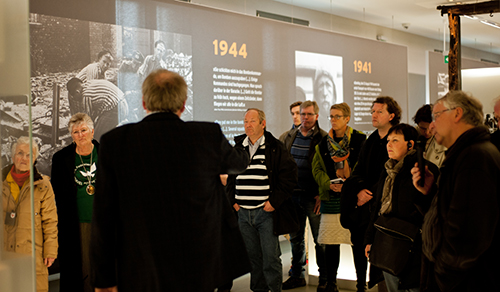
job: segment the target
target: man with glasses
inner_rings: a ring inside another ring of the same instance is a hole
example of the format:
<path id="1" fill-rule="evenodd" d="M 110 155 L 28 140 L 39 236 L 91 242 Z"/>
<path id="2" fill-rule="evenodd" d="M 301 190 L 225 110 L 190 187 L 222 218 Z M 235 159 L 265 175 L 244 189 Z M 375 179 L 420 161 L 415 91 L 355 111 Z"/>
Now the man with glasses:
<path id="1" fill-rule="evenodd" d="M 358 162 L 353 171 L 351 177 L 346 180 L 342 189 L 341 200 L 341 223 L 344 228 L 348 228 L 351 232 L 351 239 L 353 246 L 353 254 L 358 282 L 357 291 L 364 291 L 365 289 L 363 278 L 366 274 L 367 261 L 364 251 L 365 246 L 364 241 L 365 232 L 370 220 L 370 214 L 373 195 L 376 190 L 381 172 L 385 171 L 384 165 L 389 158 L 386 146 L 389 128 L 400 123 L 402 110 L 396 101 L 392 97 L 386 96 L 379 96 L 372 104 L 372 124 L 376 129 L 368 138 L 362 147 L 359 155 Z M 375 269 L 372 265 L 372 271 Z"/>
<path id="2" fill-rule="evenodd" d="M 318 291 L 324 291 L 327 281 L 326 268 L 324 254 L 324 246 L 320 245 L 317 241 L 320 219 L 319 211 L 320 203 L 318 190 L 318 186 L 313 177 L 311 164 L 315 151 L 315 147 L 327 133 L 320 128 L 318 122 L 319 107 L 315 101 L 305 101 L 300 106 L 300 111 L 301 125 L 289 131 L 282 140 L 294 158 L 298 167 L 298 183 L 294 190 L 292 197 L 299 215 L 300 231 L 290 234 L 290 238 L 292 249 L 292 264 L 291 275 L 283 284 L 282 290 L 288 290 L 306 285 L 303 269 L 306 263 L 305 242 L 305 232 L 306 218 L 309 218 L 310 226 L 315 244 L 316 260 L 319 268 L 320 278 L 318 287 Z"/>
<path id="3" fill-rule="evenodd" d="M 421 177 L 417 166 L 412 169 L 414 186 L 424 194 L 435 194 L 432 204 L 424 219 L 422 234 L 424 260 L 422 268 L 422 291 L 498 291 L 498 282 L 500 255 L 498 248 L 500 244 L 500 153 L 490 141 L 489 131 L 483 125 L 482 104 L 475 98 L 461 91 L 451 91 L 437 102 L 433 109 L 433 124 L 436 132 L 435 136 L 438 143 L 449 148 L 444 161 L 441 166 L 439 179 L 434 177 L 426 168 L 424 188 L 416 184 Z M 431 183 L 437 179 L 439 183 L 437 188 L 430 188 Z"/>

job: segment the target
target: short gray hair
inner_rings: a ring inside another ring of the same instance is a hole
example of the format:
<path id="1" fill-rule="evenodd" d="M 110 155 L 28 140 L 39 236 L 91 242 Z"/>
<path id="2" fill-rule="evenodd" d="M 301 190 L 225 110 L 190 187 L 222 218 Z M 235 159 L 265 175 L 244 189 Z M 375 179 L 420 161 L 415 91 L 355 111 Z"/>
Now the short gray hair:
<path id="1" fill-rule="evenodd" d="M 26 136 L 21 136 L 14 142 L 12 144 L 11 150 L 12 160 L 14 159 L 15 153 L 16 150 L 18 145 L 28 145 L 29 147 L 30 142 L 30 138 Z M 31 139 L 32 145 L 33 156 L 33 160 L 34 162 L 37 158 L 39 153 L 39 149 L 38 145 L 34 139 L 33 138 Z"/>
<path id="2" fill-rule="evenodd" d="M 81 113 L 77 113 L 72 116 L 71 117 L 68 123 L 68 129 L 71 135 L 74 126 L 79 124 L 84 123 L 88 126 L 90 130 L 93 130 L 94 128 L 94 124 L 91 118 L 87 114 L 83 113 L 79 112 Z"/>
<path id="3" fill-rule="evenodd" d="M 460 90 L 455 91 L 450 91 L 443 97 L 437 100 L 437 102 L 441 102 L 447 109 L 453 109 L 459 107 L 463 110 L 463 114 L 462 119 L 465 123 L 475 126 L 479 126 L 483 124 L 483 107 L 480 101 L 474 97 L 470 94 Z"/>
<path id="4" fill-rule="evenodd" d="M 176 113 L 182 108 L 187 98 L 187 85 L 183 77 L 176 73 L 163 69 L 158 69 L 149 74 L 144 81 L 142 87 L 143 98 L 146 109 L 150 111 L 156 111 Z"/>

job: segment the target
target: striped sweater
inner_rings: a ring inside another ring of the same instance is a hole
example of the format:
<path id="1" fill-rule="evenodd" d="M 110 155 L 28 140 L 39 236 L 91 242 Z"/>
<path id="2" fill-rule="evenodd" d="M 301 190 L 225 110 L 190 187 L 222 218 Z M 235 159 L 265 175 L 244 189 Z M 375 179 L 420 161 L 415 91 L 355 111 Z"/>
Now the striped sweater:
<path id="1" fill-rule="evenodd" d="M 236 177 L 236 183 L 235 187 L 236 197 L 236 203 L 245 209 L 256 209 L 264 206 L 265 202 L 269 199 L 270 191 L 269 179 L 265 162 L 265 140 L 263 136 L 259 147 L 253 156 L 246 170 L 241 174 Z M 243 143 L 243 146 L 248 147 L 248 136 Z"/>

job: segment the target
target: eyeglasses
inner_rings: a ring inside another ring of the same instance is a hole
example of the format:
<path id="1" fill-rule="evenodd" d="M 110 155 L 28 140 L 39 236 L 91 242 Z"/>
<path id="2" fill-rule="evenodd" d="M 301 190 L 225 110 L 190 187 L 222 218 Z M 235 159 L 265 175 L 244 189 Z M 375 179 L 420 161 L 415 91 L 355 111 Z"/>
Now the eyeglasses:
<path id="1" fill-rule="evenodd" d="M 340 120 L 338 119 L 342 118 L 347 116 L 341 115 L 336 115 L 334 116 L 330 115 L 329 118 L 329 120 Z"/>
<path id="2" fill-rule="evenodd" d="M 306 117 L 305 116 L 311 117 L 317 115 L 314 113 L 300 113 L 301 118 L 302 117 Z"/>
<path id="3" fill-rule="evenodd" d="M 438 118 L 442 113 L 456 109 L 454 108 L 450 108 L 452 109 L 447 109 L 433 113 L 432 112 L 432 117 L 433 121 L 435 121 L 437 117 Z"/>

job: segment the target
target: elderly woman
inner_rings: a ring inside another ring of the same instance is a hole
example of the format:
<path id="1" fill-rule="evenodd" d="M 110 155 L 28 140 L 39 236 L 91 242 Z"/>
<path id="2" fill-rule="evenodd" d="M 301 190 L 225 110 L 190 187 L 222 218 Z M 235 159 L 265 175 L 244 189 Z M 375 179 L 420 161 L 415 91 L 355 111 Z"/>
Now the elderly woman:
<path id="1" fill-rule="evenodd" d="M 366 135 L 353 129 L 347 125 L 350 120 L 350 107 L 345 103 L 331 105 L 329 118 L 332 126 L 327 136 L 324 137 L 316 147 L 312 165 L 313 175 L 318 185 L 321 202 L 320 213 L 321 211 L 321 220 L 318 238 L 318 242 L 325 245 L 325 253 L 327 269 L 327 284 L 326 291 L 338 291 L 336 283 L 337 273 L 340 260 L 340 243 L 351 243 L 349 230 L 343 228 L 340 224 L 340 197 L 343 184 L 342 182 L 349 177 L 352 169 L 357 161 L 360 150 L 366 138 Z M 363 290 L 366 284 L 366 270 L 362 269 L 364 275 L 358 275 L 358 286 Z M 366 259 L 363 258 L 364 262 L 363 265 L 366 266 Z M 361 254 L 364 248 L 361 245 Z"/>
<path id="2" fill-rule="evenodd" d="M 415 292 L 419 291 L 419 285 L 421 261 L 421 237 L 420 232 L 425 214 L 428 210 L 432 199 L 430 195 L 425 196 L 414 187 L 411 171 L 418 159 L 415 147 L 415 142 L 419 135 L 415 128 L 407 124 L 399 124 L 389 129 L 387 148 L 389 159 L 385 165 L 386 171 L 381 174 L 375 198 L 375 203 L 371 221 L 368 227 L 365 240 L 366 246 L 366 254 L 372 265 L 370 272 L 370 286 L 378 280 L 382 279 L 380 274 L 381 269 L 389 292 L 400 291 L 410 291 Z M 424 161 L 436 178 L 438 174 L 438 167 L 428 161 Z"/>
<path id="3" fill-rule="evenodd" d="M 31 191 L 30 176 L 30 137 L 20 137 L 12 146 L 12 156 L 13 164 L 3 169 L 3 211 L 5 220 L 4 229 L 4 246 L 7 251 L 28 254 L 32 254 L 32 229 L 31 210 L 32 206 L 30 195 Z M 58 232 L 57 227 L 58 219 L 53 191 L 48 177 L 41 175 L 33 165 L 34 187 L 34 217 L 36 256 L 37 292 L 48 291 L 48 269 L 52 264 L 57 256 L 58 240 Z M 38 146 L 33 141 L 32 145 L 33 161 L 38 157 Z"/>
<path id="4" fill-rule="evenodd" d="M 60 291 L 93 291 L 90 282 L 89 242 L 90 238 L 90 225 L 92 216 L 93 196 L 95 192 L 95 179 L 98 156 L 98 142 L 93 140 L 94 132 L 94 124 L 90 117 L 83 113 L 77 113 L 69 119 L 68 128 L 74 142 L 54 154 L 52 161 L 51 179 L 54 190 L 58 208 L 59 222 L 59 253 L 60 275 Z"/>

